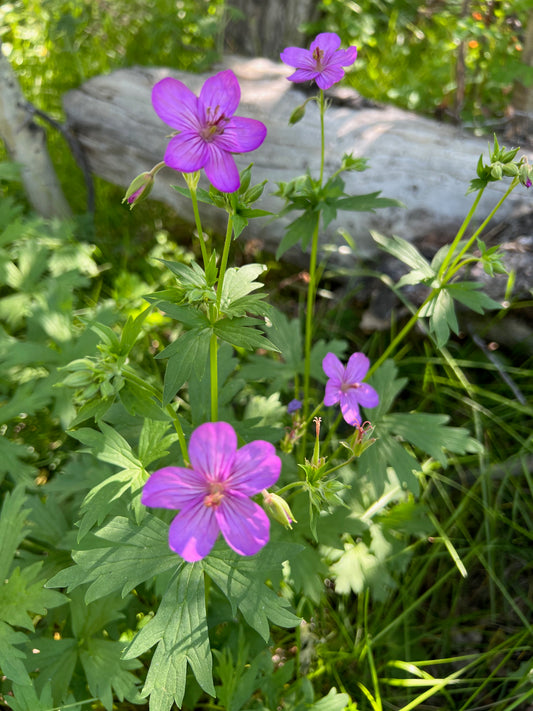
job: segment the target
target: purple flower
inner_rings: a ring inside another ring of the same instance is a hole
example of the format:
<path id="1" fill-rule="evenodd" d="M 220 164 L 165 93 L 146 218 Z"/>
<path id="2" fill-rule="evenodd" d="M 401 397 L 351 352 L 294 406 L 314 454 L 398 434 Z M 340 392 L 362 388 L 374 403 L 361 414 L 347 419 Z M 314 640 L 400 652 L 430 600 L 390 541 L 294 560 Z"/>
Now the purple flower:
<path id="1" fill-rule="evenodd" d="M 370 385 L 361 382 L 368 370 L 370 363 L 368 358 L 362 353 L 354 353 L 349 359 L 345 368 L 334 353 L 328 353 L 324 358 L 322 364 L 323 370 L 329 379 L 326 385 L 324 404 L 328 406 L 333 405 L 339 402 L 344 421 L 353 426 L 361 425 L 360 405 L 371 408 L 379 405 L 379 395 Z"/>
<path id="2" fill-rule="evenodd" d="M 345 50 L 339 50 L 341 42 L 340 37 L 334 33 L 321 33 L 312 41 L 309 50 L 296 47 L 288 47 L 279 55 L 282 61 L 297 70 L 287 79 L 297 83 L 315 80 L 319 88 L 325 90 L 329 88 L 334 84 L 342 80 L 345 74 L 343 67 L 347 67 L 354 63 L 357 56 L 357 47 L 351 46 Z"/>
<path id="3" fill-rule="evenodd" d="M 147 506 L 181 510 L 170 525 L 168 546 L 188 562 L 198 561 L 208 555 L 221 531 L 229 546 L 241 555 L 254 555 L 269 541 L 269 520 L 263 509 L 248 498 L 275 484 L 281 471 L 281 460 L 275 453 L 274 445 L 258 439 L 237 450 L 237 436 L 232 426 L 223 422 L 201 424 L 192 434 L 188 450 L 191 468 L 177 467 L 165 467 L 153 473 L 145 484 L 142 495 L 142 503 Z"/>
<path id="4" fill-rule="evenodd" d="M 297 411 L 301 409 L 302 405 L 301 401 L 297 399 L 293 399 L 288 403 L 287 408 L 287 412 L 288 414 L 292 414 Z"/>
<path id="5" fill-rule="evenodd" d="M 157 83 L 152 89 L 152 103 L 157 116 L 179 133 L 172 137 L 167 147 L 164 158 L 166 164 L 177 171 L 188 173 L 205 169 L 207 177 L 214 187 L 223 192 L 235 192 L 240 187 L 240 179 L 237 167 L 231 154 L 248 152 L 257 149 L 263 142 L 266 135 L 266 126 L 258 120 L 234 116 L 240 100 L 240 86 L 232 70 L 225 70 L 206 80 L 198 97 L 181 82 L 172 78 L 166 78 Z"/>

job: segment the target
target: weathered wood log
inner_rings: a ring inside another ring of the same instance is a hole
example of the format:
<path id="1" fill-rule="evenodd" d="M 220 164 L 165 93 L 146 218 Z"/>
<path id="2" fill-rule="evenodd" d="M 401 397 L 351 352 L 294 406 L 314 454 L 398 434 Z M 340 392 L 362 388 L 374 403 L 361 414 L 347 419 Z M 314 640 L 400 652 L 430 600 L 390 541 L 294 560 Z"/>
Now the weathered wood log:
<path id="1" fill-rule="evenodd" d="M 475 137 L 455 126 L 447 125 L 389 106 L 367 106 L 368 102 L 347 101 L 346 105 L 332 104 L 326 116 L 326 175 L 336 170 L 344 153 L 369 158 L 369 169 L 362 173 L 345 174 L 346 190 L 350 195 L 382 191 L 382 195 L 403 201 L 407 208 L 386 208 L 373 214 L 342 212 L 322 237 L 322 243 L 335 243 L 342 259 L 344 242 L 337 232 L 340 227 L 353 235 L 362 258 L 377 253 L 369 229 L 414 239 L 430 233 L 452 234 L 462 221 L 473 201 L 473 195 L 465 196 L 466 188 L 474 176 L 479 155 L 487 152 L 487 140 Z M 150 93 L 154 83 L 166 76 L 175 76 L 197 93 L 207 77 L 159 68 L 136 67 L 93 78 L 63 98 L 69 127 L 75 132 L 86 151 L 90 166 L 96 175 L 125 188 L 136 175 L 150 168 L 162 159 L 170 129 L 159 120 L 151 106 Z M 305 118 L 295 126 L 288 126 L 289 115 L 306 99 L 305 94 L 285 79 L 291 69 L 265 59 L 247 59 L 231 56 L 211 72 L 230 67 L 241 81 L 242 97 L 237 114 L 261 119 L 268 126 L 268 135 L 262 147 L 253 153 L 236 157 L 241 169 L 254 160 L 253 182 L 269 181 L 260 206 L 277 213 L 284 204 L 273 194 L 277 181 L 286 181 L 307 171 L 318 176 L 320 157 L 320 140 L 318 110 L 314 102 L 308 104 Z M 170 184 L 184 185 L 182 176 L 166 169 L 158 174 L 152 196 L 170 205 L 187 221 L 194 222 L 189 202 L 173 189 Z M 283 221 L 253 220 L 244 236 L 262 240 L 266 249 L 274 250 L 283 233 Z M 520 186 L 505 204 L 500 216 L 508 218 L 531 208 L 531 194 Z M 508 185 L 500 182 L 489 185 L 483 197 L 479 212 L 481 218 L 495 205 Z M 224 229 L 222 211 L 206 209 L 203 204 L 203 226 L 219 231 Z"/>
<path id="2" fill-rule="evenodd" d="M 30 204 L 39 215 L 46 218 L 57 217 L 67 218 L 71 215 L 70 208 L 60 186 L 47 150 L 45 130 L 33 121 L 32 107 L 25 100 L 14 72 L 7 58 L 2 52 L 0 42 L 0 136 L 3 140 L 8 154 L 13 161 L 20 164 L 22 181 Z"/>

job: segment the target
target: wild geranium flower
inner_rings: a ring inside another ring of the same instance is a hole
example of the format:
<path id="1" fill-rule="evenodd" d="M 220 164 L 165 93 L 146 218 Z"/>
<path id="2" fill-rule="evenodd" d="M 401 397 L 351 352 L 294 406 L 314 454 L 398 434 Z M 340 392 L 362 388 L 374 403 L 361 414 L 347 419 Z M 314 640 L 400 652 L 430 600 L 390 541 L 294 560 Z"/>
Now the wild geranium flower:
<path id="1" fill-rule="evenodd" d="M 269 519 L 261 507 L 249 498 L 274 484 L 278 479 L 281 468 L 281 460 L 275 453 L 274 445 L 258 439 L 237 450 L 237 436 L 232 426 L 223 422 L 203 423 L 191 435 L 188 452 L 191 468 L 169 466 L 154 472 L 145 484 L 142 495 L 142 503 L 147 506 L 180 510 L 171 524 L 169 532 L 169 547 L 188 562 L 198 561 L 208 555 L 221 531 L 229 546 L 240 555 L 254 555 L 269 541 Z"/>
<path id="2" fill-rule="evenodd" d="M 355 62 L 357 55 L 357 47 L 351 46 L 345 50 L 339 49 L 341 42 L 340 37 L 334 33 L 320 33 L 311 43 L 309 50 L 296 47 L 286 48 L 280 55 L 281 61 L 297 70 L 287 80 L 298 83 L 314 80 L 320 89 L 326 90 L 343 78 L 345 73 L 343 67 L 347 67 Z"/>
<path id="3" fill-rule="evenodd" d="M 263 123 L 254 119 L 234 116 L 240 100 L 240 88 L 237 78 L 231 70 L 225 70 L 206 80 L 198 97 L 180 81 L 169 77 L 158 82 L 152 89 L 152 102 L 155 112 L 165 123 L 178 132 L 171 139 L 167 147 L 164 158 L 166 165 L 180 172 L 189 173 L 204 169 L 207 177 L 214 187 L 223 192 L 235 192 L 240 187 L 240 177 L 232 154 L 245 153 L 257 149 L 264 141 L 267 130 Z"/>
<path id="4" fill-rule="evenodd" d="M 359 405 L 370 408 L 377 406 L 380 398 L 374 388 L 366 383 L 361 382 L 369 369 L 370 361 L 363 353 L 355 353 L 351 355 L 345 368 L 334 353 L 328 353 L 324 358 L 322 364 L 323 370 L 329 379 L 326 384 L 324 403 L 328 407 L 339 402 L 344 421 L 353 426 L 359 426 L 362 421 Z"/>

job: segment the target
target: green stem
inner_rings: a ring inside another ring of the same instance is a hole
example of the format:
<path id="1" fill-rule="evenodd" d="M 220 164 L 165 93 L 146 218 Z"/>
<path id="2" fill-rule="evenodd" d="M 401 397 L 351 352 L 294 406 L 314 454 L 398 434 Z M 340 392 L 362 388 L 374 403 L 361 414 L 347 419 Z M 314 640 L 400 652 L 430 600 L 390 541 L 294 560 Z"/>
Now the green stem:
<path id="1" fill-rule="evenodd" d="M 205 270 L 207 268 L 208 260 L 209 259 L 207 250 L 203 235 L 198 205 L 197 194 L 196 188 L 189 186 L 195 221 L 197 231 Z"/>
<path id="2" fill-rule="evenodd" d="M 211 422 L 218 422 L 218 342 L 217 335 L 213 332 L 211 335 L 210 344 L 210 382 L 211 404 Z"/>
<path id="3" fill-rule="evenodd" d="M 220 311 L 224 280 L 226 271 L 233 230 L 233 218 L 231 213 L 228 218 L 228 222 L 222 256 L 221 259 L 217 284 L 217 289 L 216 306 L 212 311 L 211 317 L 213 326 L 220 316 Z M 213 330 L 210 341 L 210 371 L 211 417 L 211 421 L 215 422 L 218 421 L 218 340 L 216 335 Z"/>
<path id="4" fill-rule="evenodd" d="M 456 248 L 463 236 L 467 228 L 477 209 L 485 188 L 479 189 L 479 191 L 470 209 L 456 235 L 453 242 L 448 251 L 444 260 L 440 267 L 438 277 L 442 278 L 454 254 Z"/>
<path id="5" fill-rule="evenodd" d="M 217 312 L 219 312 L 222 297 L 223 285 L 227 264 L 231 244 L 231 240 L 233 229 L 233 216 L 229 214 L 227 228 L 221 261 L 220 264 L 218 281 L 217 286 L 217 298 L 216 302 Z"/>
<path id="6" fill-rule="evenodd" d="M 318 212 L 316 224 L 312 237 L 309 272 L 309 283 L 307 297 L 305 328 L 304 355 L 303 410 L 303 419 L 307 422 L 309 410 L 310 370 L 311 349 L 312 345 L 312 330 L 317 282 L 318 239 L 319 235 L 320 214 Z M 325 135 L 324 120 L 325 108 L 324 93 L 321 89 L 319 97 L 321 144 L 319 185 L 322 186 L 323 181 L 325 157 Z M 305 430 L 302 439 L 302 447 L 305 447 L 306 434 Z"/>
<path id="7" fill-rule="evenodd" d="M 303 394 L 303 419 L 307 422 L 310 404 L 309 401 L 311 357 L 313 326 L 313 322 L 316 287 L 316 270 L 318 250 L 319 221 L 320 217 L 318 214 L 316 225 L 313 234 L 310 258 L 309 277 L 309 281 L 307 295 L 305 327 L 304 354 L 304 371 Z"/>
<path id="8" fill-rule="evenodd" d="M 515 179 L 502 197 L 477 230 L 473 234 L 459 253 L 454 259 L 446 275 L 446 281 L 449 281 L 462 266 L 459 262 L 464 255 L 470 248 L 476 239 L 482 232 L 500 208 L 503 203 L 519 183 L 518 179 Z M 441 267 L 439 274 L 444 274 Z M 457 240 L 453 242 L 455 246 Z"/>
<path id="9" fill-rule="evenodd" d="M 391 342 L 379 359 L 373 363 L 368 372 L 367 377 L 377 370 L 379 367 L 389 356 L 395 349 L 400 342 L 414 326 L 417 322 L 420 314 L 438 290 L 433 289 L 421 306 L 420 306 L 401 330 Z"/>

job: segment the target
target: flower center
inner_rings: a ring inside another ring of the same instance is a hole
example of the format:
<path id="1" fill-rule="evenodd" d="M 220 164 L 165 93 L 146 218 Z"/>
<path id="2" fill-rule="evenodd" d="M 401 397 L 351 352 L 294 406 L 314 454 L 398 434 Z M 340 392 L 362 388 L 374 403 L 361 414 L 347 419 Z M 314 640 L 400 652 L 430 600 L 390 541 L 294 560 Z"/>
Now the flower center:
<path id="1" fill-rule="evenodd" d="M 214 110 L 210 107 L 207 107 L 206 112 L 206 122 L 200 131 L 200 134 L 203 139 L 208 142 L 212 142 L 216 137 L 224 133 L 225 127 L 229 120 L 224 114 L 219 114 L 219 107 L 217 106 Z"/>
<path id="2" fill-rule="evenodd" d="M 313 59 L 315 60 L 316 64 L 316 70 L 320 72 L 323 68 L 322 60 L 324 56 L 324 51 L 317 47 L 317 48 L 314 49 L 313 54 Z"/>
<path id="3" fill-rule="evenodd" d="M 344 393 L 348 392 L 351 389 L 356 389 L 360 387 L 360 383 L 342 383 L 341 388 L 341 392 Z"/>
<path id="4" fill-rule="evenodd" d="M 223 500 L 224 496 L 224 487 L 223 483 L 219 482 L 209 482 L 209 493 L 205 496 L 204 501 L 204 506 L 209 507 L 217 508 Z"/>

